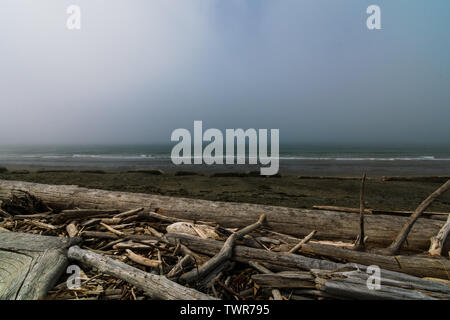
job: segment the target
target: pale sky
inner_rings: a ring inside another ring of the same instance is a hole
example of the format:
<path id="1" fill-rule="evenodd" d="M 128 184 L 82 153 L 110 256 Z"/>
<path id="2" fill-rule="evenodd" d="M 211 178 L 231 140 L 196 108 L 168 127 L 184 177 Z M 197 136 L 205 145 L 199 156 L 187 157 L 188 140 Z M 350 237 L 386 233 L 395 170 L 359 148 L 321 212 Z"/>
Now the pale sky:
<path id="1" fill-rule="evenodd" d="M 0 0 L 0 144 L 61 143 L 170 143 L 170 134 L 176 127 L 192 129 L 194 120 L 202 120 L 205 128 L 279 128 L 281 142 L 314 143 L 318 142 L 343 143 L 413 144 L 450 143 L 450 0 L 371 0 L 238 0 Z M 70 31 L 66 29 L 67 8 L 71 3 L 81 7 L 81 31 Z M 382 30 L 368 30 L 366 9 L 371 3 L 381 6 Z"/>

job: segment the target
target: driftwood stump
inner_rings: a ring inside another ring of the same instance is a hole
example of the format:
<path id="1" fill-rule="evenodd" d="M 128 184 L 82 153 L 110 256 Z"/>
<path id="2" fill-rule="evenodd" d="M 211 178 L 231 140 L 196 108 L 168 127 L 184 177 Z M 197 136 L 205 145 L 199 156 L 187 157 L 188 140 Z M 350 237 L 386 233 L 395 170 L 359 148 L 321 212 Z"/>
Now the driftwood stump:
<path id="1" fill-rule="evenodd" d="M 52 288 L 55 283 L 64 271 L 68 263 L 66 255 L 67 250 L 70 246 L 79 242 L 78 238 L 62 238 L 10 232 L 6 232 L 0 231 L 0 300 L 31 300 L 44 298 L 48 290 Z"/>

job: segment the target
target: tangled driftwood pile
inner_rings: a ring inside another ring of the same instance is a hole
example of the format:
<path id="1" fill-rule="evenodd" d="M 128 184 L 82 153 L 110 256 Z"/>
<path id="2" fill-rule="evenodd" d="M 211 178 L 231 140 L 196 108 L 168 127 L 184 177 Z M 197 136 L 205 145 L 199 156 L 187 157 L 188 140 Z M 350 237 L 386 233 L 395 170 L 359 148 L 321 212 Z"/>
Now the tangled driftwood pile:
<path id="1" fill-rule="evenodd" d="M 60 238 L 73 239 L 57 248 L 72 262 L 81 266 L 81 287 L 68 289 L 66 279 L 70 275 L 60 270 L 43 279 L 54 284 L 45 296 L 41 291 L 27 297 L 55 299 L 269 299 L 450 299 L 450 265 L 446 243 L 450 222 L 420 217 L 433 200 L 450 188 L 450 182 L 446 183 L 423 202 L 413 214 L 408 217 L 367 213 L 362 196 L 360 213 L 295 209 L 245 204 L 237 204 L 85 189 L 72 186 L 51 186 L 0 180 L 0 253 L 12 251 L 22 233 L 53 237 L 34 237 L 36 250 L 42 247 L 38 243 Z M 374 281 L 374 265 L 380 268 L 381 282 Z M 0 296 L 8 291 L 8 298 L 19 297 L 0 285 Z M 1 244 L 1 239 L 7 239 L 8 246 Z M 2 277 L 13 277 L 14 273 L 10 272 Z M 17 255 L 28 249 L 22 246 Z"/>

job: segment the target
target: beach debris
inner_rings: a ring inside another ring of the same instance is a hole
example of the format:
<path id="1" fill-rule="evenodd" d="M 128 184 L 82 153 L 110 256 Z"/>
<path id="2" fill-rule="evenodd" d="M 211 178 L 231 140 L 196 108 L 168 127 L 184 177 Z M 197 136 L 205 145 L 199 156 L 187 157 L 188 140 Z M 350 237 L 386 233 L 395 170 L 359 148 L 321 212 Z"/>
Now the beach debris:
<path id="1" fill-rule="evenodd" d="M 450 179 L 450 176 L 383 176 L 381 181 L 406 181 L 425 182 L 444 183 L 448 180 Z"/>
<path id="2" fill-rule="evenodd" d="M 175 176 L 193 176 L 193 175 L 197 176 L 201 176 L 204 174 L 194 171 L 180 170 L 175 172 Z"/>
<path id="3" fill-rule="evenodd" d="M 7 212 L 11 215 L 30 214 L 41 213 L 51 211 L 47 205 L 46 206 L 44 202 L 28 192 L 27 191 L 18 189 L 19 190 L 14 190 L 9 198 L 3 200 L 1 204 L 1 209 Z"/>
<path id="4" fill-rule="evenodd" d="M 443 251 L 448 237 L 448 222 L 428 219 L 417 223 L 425 228 L 414 231 L 414 238 L 395 255 L 386 255 L 378 252 L 386 243 L 387 234 L 393 238 L 409 218 L 368 214 L 364 207 L 363 178 L 361 187 L 360 214 L 364 212 L 364 233 L 361 233 L 361 215 L 326 211 L 227 203 L 85 189 L 72 186 L 50 186 L 19 183 L 21 192 L 25 191 L 35 203 L 45 203 L 43 208 L 30 207 L 32 212 L 7 211 L 7 206 L 0 215 L 0 255 L 19 254 L 20 260 L 42 254 L 42 246 L 48 249 L 45 258 L 39 260 L 31 270 L 38 270 L 52 263 L 46 277 L 41 275 L 32 285 L 23 287 L 21 295 L 13 293 L 19 286 L 7 284 L 19 281 L 29 269 L 16 272 L 6 268 L 10 280 L 0 291 L 10 299 L 38 298 L 71 300 L 112 299 L 235 299 L 239 300 L 262 299 L 288 300 L 295 299 L 450 299 L 449 271 L 450 260 L 442 254 L 433 257 L 425 251 L 430 247 L 430 236 L 425 250 L 421 238 L 432 234 Z M 81 286 L 69 289 L 67 281 L 71 274 L 63 272 L 67 262 L 80 268 Z M 0 200 L 7 203 L 16 193 L 17 182 L 4 182 L 0 180 Z M 363 251 L 355 250 L 351 242 L 358 232 L 370 238 Z M 380 290 L 367 287 L 375 265 L 380 276 Z M 27 249 L 19 244 L 31 240 L 27 237 L 35 237 Z M 4 241 L 6 235 L 12 235 L 16 241 Z M 27 250 L 26 256 L 21 250 Z"/>
<path id="5" fill-rule="evenodd" d="M 325 212 L 317 210 L 242 203 L 225 202 L 183 198 L 148 194 L 111 191 L 84 188 L 76 186 L 58 185 L 48 185 L 26 182 L 0 180 L 0 200 L 8 199 L 14 191 L 18 189 L 26 191 L 52 206 L 55 211 L 62 210 L 73 210 L 77 208 L 88 210 L 106 210 L 117 209 L 122 212 L 143 207 L 142 211 L 137 214 L 142 219 L 147 218 L 149 222 L 172 223 L 181 221 L 202 224 L 220 225 L 225 228 L 242 228 L 254 222 L 260 214 L 265 214 L 271 230 L 280 233 L 293 236 L 301 239 L 313 230 L 317 230 L 316 240 L 329 240 L 354 241 L 360 225 L 354 215 L 342 212 L 329 211 Z M 365 244 L 369 247 L 381 247 L 389 245 L 407 221 L 408 217 L 388 215 L 365 215 L 365 234 L 368 238 Z M 429 250 L 430 238 L 436 235 L 442 227 L 444 221 L 432 219 L 419 219 L 409 234 L 406 248 L 412 250 Z M 63 222 L 52 222 L 56 225 Z M 161 212 L 156 210 L 162 208 Z"/>
<path id="6" fill-rule="evenodd" d="M 159 169 L 131 169 L 133 170 L 128 170 L 127 173 L 143 173 L 151 175 L 163 175 L 166 173 L 163 170 Z"/>

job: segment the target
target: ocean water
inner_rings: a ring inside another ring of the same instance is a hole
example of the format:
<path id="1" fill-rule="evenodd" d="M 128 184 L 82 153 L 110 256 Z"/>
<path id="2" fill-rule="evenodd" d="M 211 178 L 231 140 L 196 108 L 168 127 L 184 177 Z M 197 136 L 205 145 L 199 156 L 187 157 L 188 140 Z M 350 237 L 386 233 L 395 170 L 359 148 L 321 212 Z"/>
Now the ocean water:
<path id="1" fill-rule="evenodd" d="M 307 174 L 358 174 L 363 171 L 375 174 L 450 174 L 450 147 L 388 147 L 332 146 L 318 145 L 314 146 L 292 145 L 280 146 L 280 171 L 291 171 Z M 188 169 L 205 170 L 256 169 L 260 165 L 209 166 L 205 165 L 179 166 L 173 165 L 170 158 L 172 145 L 91 145 L 87 146 L 79 145 L 36 145 L 32 146 L 18 145 L 16 146 L 0 146 L 0 165 L 15 168 L 42 168 L 47 167 L 123 169 L 134 168 Z"/>

